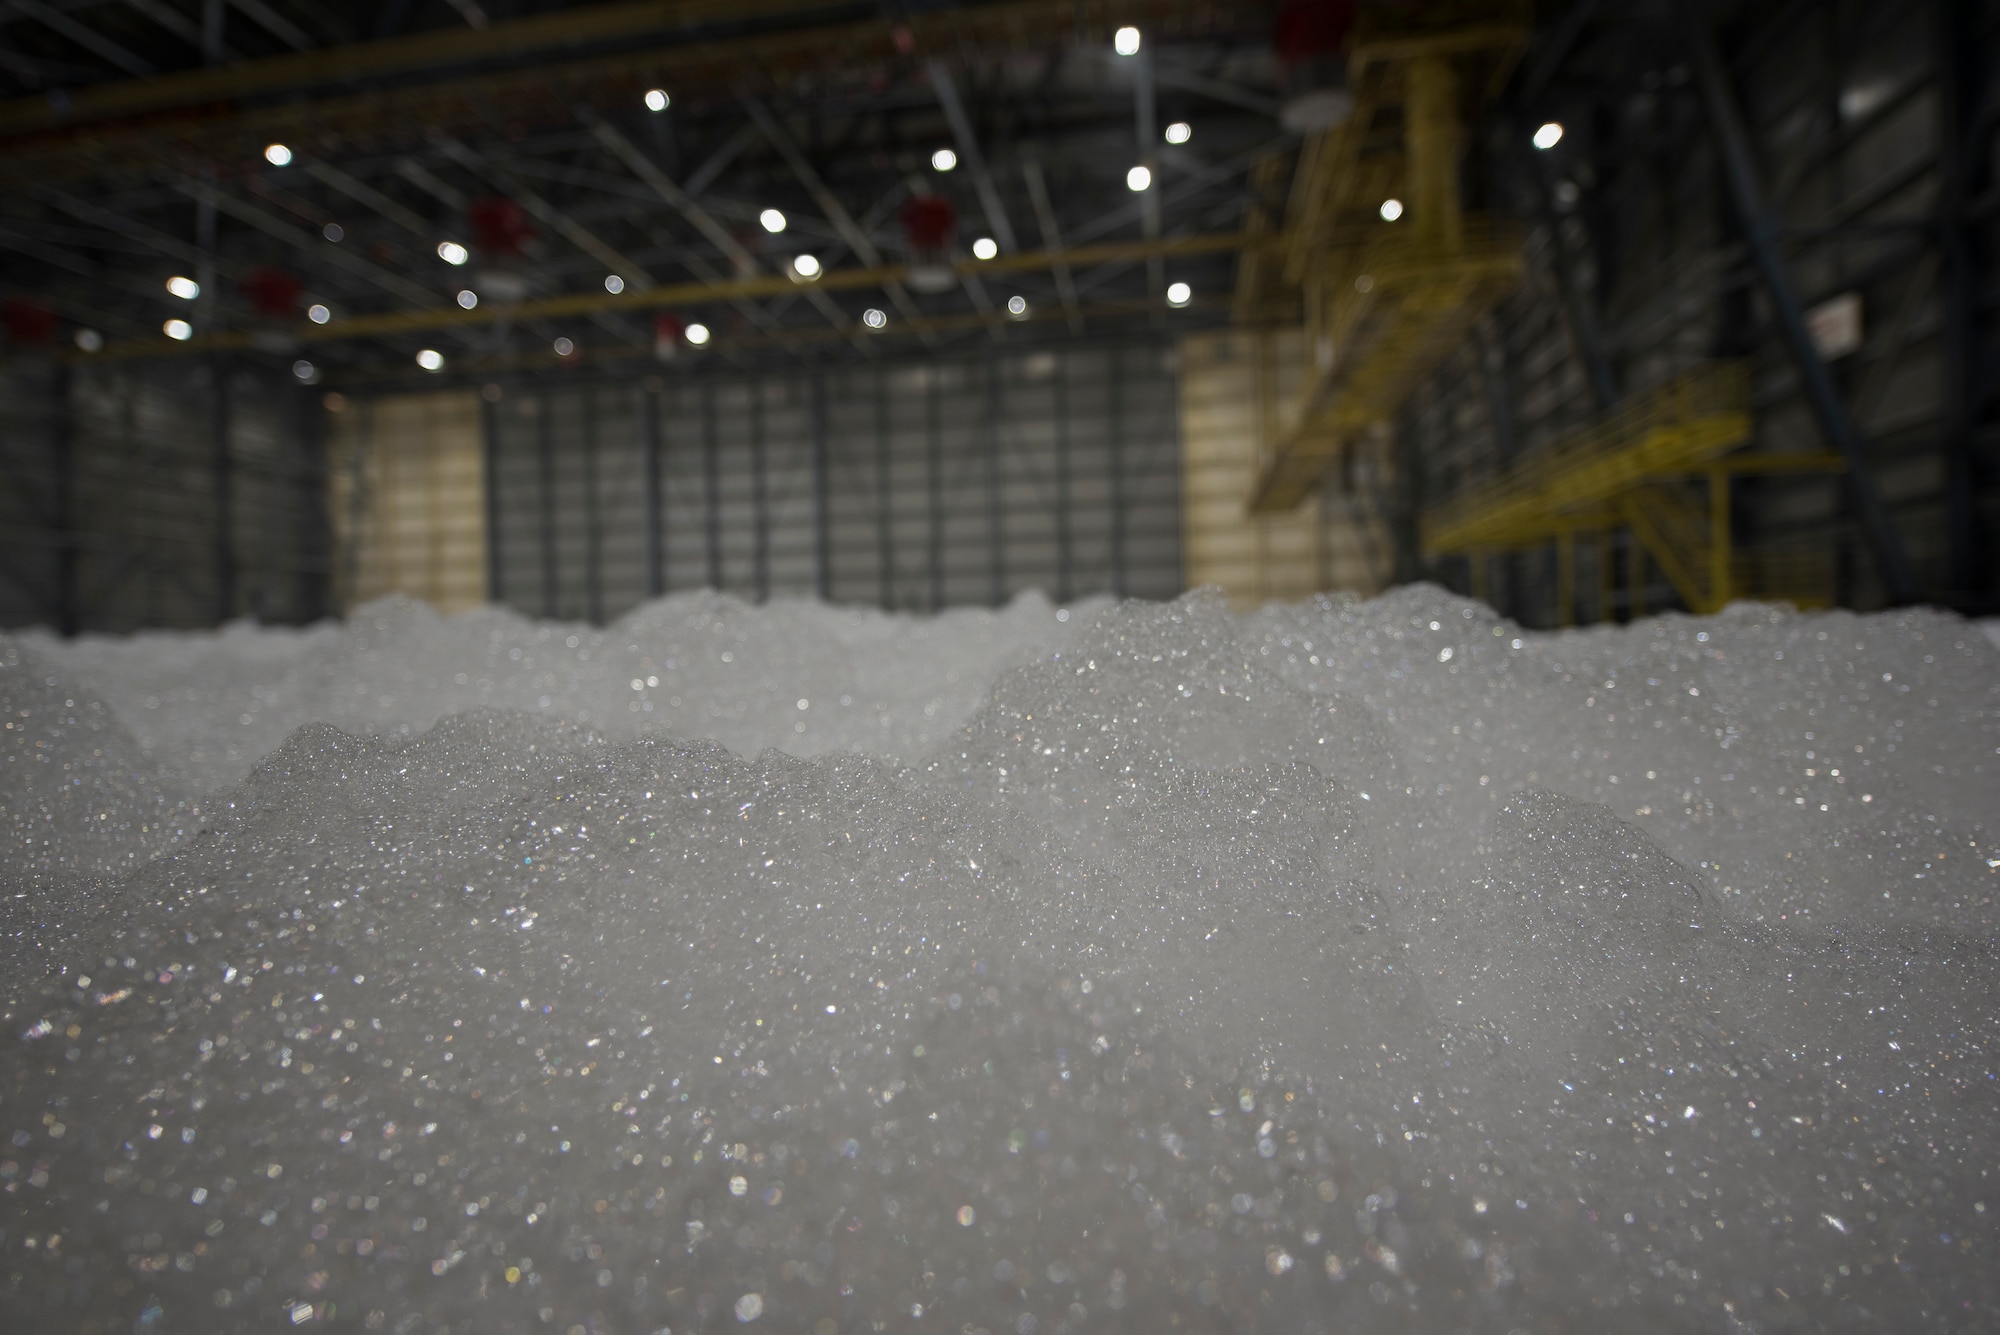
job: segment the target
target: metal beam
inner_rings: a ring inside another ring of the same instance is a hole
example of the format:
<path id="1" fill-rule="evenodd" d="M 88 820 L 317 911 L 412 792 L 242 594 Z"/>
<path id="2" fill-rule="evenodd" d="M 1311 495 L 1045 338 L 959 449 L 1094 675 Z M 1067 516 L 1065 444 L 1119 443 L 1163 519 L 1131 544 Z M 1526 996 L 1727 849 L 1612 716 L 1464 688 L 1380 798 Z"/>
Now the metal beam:
<path id="1" fill-rule="evenodd" d="M 1071 332 L 1080 335 L 1084 331 L 1078 296 L 1070 264 L 1063 257 L 1063 247 L 1058 222 L 1048 193 L 1042 164 L 1031 156 L 1022 162 L 1022 171 L 1039 229 L 1044 250 L 1053 257 L 1051 265 L 1055 282 Z"/>
<path id="2" fill-rule="evenodd" d="M 314 50 L 318 44 L 300 28 L 259 0 L 228 0 L 229 3 L 268 32 L 297 51 L 304 52 Z"/>
<path id="3" fill-rule="evenodd" d="M 1703 0 L 1678 0 L 1684 35 L 1735 207 L 1757 271 L 1765 287 L 1778 333 L 1796 367 L 1807 403 L 1826 442 L 1847 460 L 1845 475 L 1860 524 L 1892 603 L 1905 604 L 1918 600 L 1919 589 L 1900 536 L 1868 468 L 1866 441 L 1849 417 L 1806 326 L 1802 305 L 1780 252 L 1778 223 L 1764 206 L 1751 146 L 1707 21 Z"/>
<path id="4" fill-rule="evenodd" d="M 608 271 L 624 277 L 628 285 L 642 289 L 653 287 L 654 281 L 643 265 L 620 252 L 590 230 L 570 217 L 524 183 L 503 164 L 446 135 L 439 133 L 432 136 L 432 143 L 462 168 L 490 180 L 545 225 L 556 231 L 578 249 L 606 266 Z"/>
<path id="5" fill-rule="evenodd" d="M 932 85 L 951 129 L 960 155 L 971 175 L 990 229 L 1002 252 L 1011 253 L 1018 249 L 1015 233 L 964 106 L 952 73 L 943 60 L 933 59 L 927 64 Z"/>
<path id="6" fill-rule="evenodd" d="M 173 188 L 284 243 L 303 254 L 310 255 L 331 266 L 340 268 L 403 300 L 429 308 L 442 307 L 442 296 L 335 245 L 300 229 L 199 179 L 181 178 L 172 182 Z"/>
<path id="7" fill-rule="evenodd" d="M 303 164 L 305 172 L 334 190 L 371 209 L 384 218 L 427 241 L 435 240 L 442 231 L 428 220 L 371 186 L 328 162 L 315 158 Z"/>
<path id="8" fill-rule="evenodd" d="M 6 7 L 16 14 L 35 20 L 129 74 L 142 77 L 157 74 L 156 67 L 125 47 L 41 0 L 8 0 Z"/>

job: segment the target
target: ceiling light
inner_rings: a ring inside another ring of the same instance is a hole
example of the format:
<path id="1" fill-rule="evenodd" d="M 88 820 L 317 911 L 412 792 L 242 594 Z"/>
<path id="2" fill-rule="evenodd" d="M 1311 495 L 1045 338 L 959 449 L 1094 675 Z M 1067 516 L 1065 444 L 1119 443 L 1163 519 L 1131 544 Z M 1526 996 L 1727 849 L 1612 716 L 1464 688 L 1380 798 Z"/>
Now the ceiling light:
<path id="1" fill-rule="evenodd" d="M 952 148 L 938 148 L 931 157 L 931 164 L 937 172 L 949 172 L 956 167 L 958 160 L 957 155 Z"/>
<path id="2" fill-rule="evenodd" d="M 270 143 L 264 150 L 264 158 L 272 165 L 282 167 L 290 164 L 293 159 L 293 153 L 287 145 L 280 143 Z"/>
<path id="3" fill-rule="evenodd" d="M 1016 318 L 1023 318 L 1028 312 L 1028 303 L 1024 297 L 1018 294 L 1009 297 L 1006 304 L 1009 314 Z"/>
<path id="4" fill-rule="evenodd" d="M 75 345 L 81 350 L 87 353 L 94 353 L 100 351 L 104 345 L 103 335 L 97 329 L 83 328 L 76 331 L 74 338 Z"/>
<path id="5" fill-rule="evenodd" d="M 185 341 L 191 338 L 193 333 L 192 327 L 186 320 L 175 318 L 165 321 L 162 327 L 166 336 L 177 341 Z"/>
<path id="6" fill-rule="evenodd" d="M 1114 48 L 1117 53 L 1124 56 L 1135 55 L 1141 48 L 1141 35 L 1139 29 L 1130 25 L 1118 29 L 1114 36 Z"/>
<path id="7" fill-rule="evenodd" d="M 166 280 L 165 288 L 170 294 L 181 299 L 192 301 L 199 297 L 201 292 L 200 285 L 192 279 L 177 275 Z"/>
<path id="8" fill-rule="evenodd" d="M 979 237 L 972 244 L 972 252 L 976 259 L 984 261 L 995 259 L 998 253 L 998 247 L 996 241 L 989 237 Z"/>
<path id="9" fill-rule="evenodd" d="M 444 366 L 444 356 L 436 350 L 427 348 L 417 352 L 416 361 L 421 368 L 430 372 L 440 372 Z"/>
<path id="10" fill-rule="evenodd" d="M 477 293 L 470 289 L 462 289 L 456 293 L 455 301 L 461 308 L 470 311 L 478 306 L 479 298 Z"/>
<path id="11" fill-rule="evenodd" d="M 687 342 L 695 346 L 701 346 L 707 344 L 711 338 L 711 332 L 708 327 L 700 323 L 692 323 L 685 329 L 685 335 Z"/>
<path id="12" fill-rule="evenodd" d="M 300 359 L 293 364 L 292 371 L 296 379 L 307 384 L 314 383 L 318 377 L 318 369 L 308 360 Z"/>
<path id="13" fill-rule="evenodd" d="M 324 238 L 330 242 L 337 243 L 343 240 L 345 235 L 344 228 L 336 222 L 329 222 L 322 228 Z"/>
<path id="14" fill-rule="evenodd" d="M 604 287 L 607 292 L 614 295 L 622 293 L 625 288 L 625 280 L 619 274 L 611 274 L 606 276 L 603 282 Z"/>
<path id="15" fill-rule="evenodd" d="M 1143 192 L 1150 188 L 1152 181 L 1152 174 L 1148 166 L 1140 165 L 1129 169 L 1125 178 L 1128 189 L 1134 192 Z"/>
<path id="16" fill-rule="evenodd" d="M 644 101 L 648 110 L 656 113 L 665 111 L 671 104 L 670 96 L 665 90 L 656 88 L 647 91 L 644 95 Z"/>
<path id="17" fill-rule="evenodd" d="M 792 269 L 797 276 L 804 279 L 815 279 L 822 273 L 820 262 L 812 254 L 799 254 L 792 259 Z"/>
<path id="18" fill-rule="evenodd" d="M 863 312 L 862 321 L 868 328 L 878 330 L 883 329 L 887 323 L 887 316 L 885 312 L 877 308 L 869 308 Z"/>
<path id="19" fill-rule="evenodd" d="M 308 308 L 307 315 L 311 322 L 318 325 L 323 325 L 329 322 L 331 318 L 331 311 L 326 305 L 315 303 Z"/>
<path id="20" fill-rule="evenodd" d="M 1192 134 L 1191 125 L 1183 121 L 1177 121 L 1167 126 L 1164 132 L 1164 139 L 1170 144 L 1180 145 L 1189 142 Z"/>
<path id="21" fill-rule="evenodd" d="M 576 346 L 572 340 L 565 336 L 555 339 L 552 346 L 556 355 L 560 357 L 570 357 L 576 350 Z"/>
<path id="22" fill-rule="evenodd" d="M 768 232 L 774 234 L 781 233 L 786 229 L 787 223 L 785 216 L 782 212 L 774 208 L 767 208 L 760 213 L 759 218 L 760 225 Z"/>
<path id="23" fill-rule="evenodd" d="M 1391 198 L 1386 200 L 1380 205 L 1379 212 L 1380 216 L 1383 220 L 1393 222 L 1400 218 L 1405 210 L 1401 200 Z"/>
<path id="24" fill-rule="evenodd" d="M 1552 148 L 1562 139 L 1564 132 L 1563 126 L 1559 123 L 1551 121 L 1543 124 L 1533 133 L 1532 142 L 1537 150 L 1547 150 Z"/>
<path id="25" fill-rule="evenodd" d="M 1167 288 L 1166 299 L 1171 306 L 1178 307 L 1185 307 L 1191 302 L 1192 290 L 1190 284 L 1183 282 L 1174 282 Z"/>
<path id="26" fill-rule="evenodd" d="M 467 248 L 458 242 L 448 240 L 439 243 L 436 249 L 438 256 L 447 263 L 454 266 L 461 266 L 467 263 L 470 257 Z"/>

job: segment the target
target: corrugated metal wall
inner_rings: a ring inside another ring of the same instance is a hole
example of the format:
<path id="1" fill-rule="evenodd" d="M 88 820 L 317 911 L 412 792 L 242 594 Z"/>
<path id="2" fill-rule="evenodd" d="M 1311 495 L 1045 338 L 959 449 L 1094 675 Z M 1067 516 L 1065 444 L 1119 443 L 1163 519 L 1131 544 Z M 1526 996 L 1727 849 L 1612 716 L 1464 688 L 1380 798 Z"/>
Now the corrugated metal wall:
<path id="1" fill-rule="evenodd" d="M 1181 589 L 1179 453 L 1173 354 L 1158 344 L 1019 352 L 996 348 L 987 356 L 753 375 L 712 370 L 560 385 L 545 382 L 489 387 L 486 405 L 493 594 L 529 614 L 603 621 L 653 593 L 711 585 L 753 599 L 810 595 L 908 610 L 1000 602 L 1030 587 L 1061 600 L 1096 591 L 1169 598 Z"/>

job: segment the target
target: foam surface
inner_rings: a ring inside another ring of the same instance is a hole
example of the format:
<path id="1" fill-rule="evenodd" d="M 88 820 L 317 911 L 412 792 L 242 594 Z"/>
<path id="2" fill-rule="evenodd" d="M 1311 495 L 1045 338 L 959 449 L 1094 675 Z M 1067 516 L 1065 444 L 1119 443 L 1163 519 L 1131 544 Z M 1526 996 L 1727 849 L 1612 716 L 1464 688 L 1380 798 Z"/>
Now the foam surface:
<path id="1" fill-rule="evenodd" d="M 0 873 L 0 1328 L 31 1330 L 685 1331 L 753 1326 L 819 1331 L 1991 1329 L 1997 1319 L 1995 1029 L 2000 651 L 1980 628 L 1938 612 L 1800 615 L 1760 606 L 1559 635 L 1530 634 L 1438 589 L 1417 586 L 1365 603 L 1330 598 L 1236 617 L 1215 598 L 1057 609 L 1039 598 L 931 619 L 676 595 L 602 630 L 381 602 L 332 627 L 104 639 L 0 638 L 0 831 L 18 852 Z"/>

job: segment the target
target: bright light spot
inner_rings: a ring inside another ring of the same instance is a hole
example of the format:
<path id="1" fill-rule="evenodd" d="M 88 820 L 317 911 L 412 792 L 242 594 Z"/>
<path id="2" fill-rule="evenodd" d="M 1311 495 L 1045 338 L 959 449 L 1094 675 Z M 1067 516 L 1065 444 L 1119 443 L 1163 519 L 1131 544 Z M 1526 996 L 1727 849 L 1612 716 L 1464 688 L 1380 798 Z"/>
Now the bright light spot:
<path id="1" fill-rule="evenodd" d="M 447 263 L 454 266 L 461 266 L 467 263 L 470 256 L 466 247 L 454 241 L 442 241 L 437 247 L 437 255 Z"/>
<path id="2" fill-rule="evenodd" d="M 1126 56 L 1135 55 L 1141 48 L 1141 35 L 1138 28 L 1130 26 L 1118 28 L 1114 36 L 1114 49 L 1118 54 Z"/>
<path id="3" fill-rule="evenodd" d="M 462 289 L 456 295 L 455 301 L 462 309 L 469 310 L 476 308 L 479 300 L 477 293 L 470 289 Z"/>
<path id="4" fill-rule="evenodd" d="M 435 372 L 441 371 L 444 366 L 444 356 L 436 350 L 427 348 L 420 351 L 416 356 L 417 363 L 426 371 Z"/>
<path id="5" fill-rule="evenodd" d="M 782 212 L 774 208 L 767 208 L 760 213 L 759 222 L 766 231 L 774 234 L 783 232 L 787 224 L 785 216 Z"/>
<path id="6" fill-rule="evenodd" d="M 821 272 L 821 265 L 814 255 L 807 254 L 801 254 L 794 257 L 792 264 L 794 271 L 802 278 L 810 279 L 818 277 Z"/>
<path id="7" fill-rule="evenodd" d="M 1176 282 L 1169 285 L 1166 295 L 1167 300 L 1170 305 L 1176 307 L 1184 307 L 1191 301 L 1192 293 L 1191 286 L 1185 282 Z"/>
<path id="8" fill-rule="evenodd" d="M 273 143 L 266 146 L 264 150 L 264 158 L 272 165 L 281 167 L 291 164 L 294 155 L 287 145 L 280 143 Z"/>
<path id="9" fill-rule="evenodd" d="M 741 1323 L 753 1322 L 762 1314 L 764 1305 L 760 1294 L 753 1292 L 742 1294 L 732 1308 L 737 1319 Z"/>
<path id="10" fill-rule="evenodd" d="M 558 357 L 570 357 L 575 351 L 575 343 L 567 337 L 559 337 L 553 341 L 553 349 Z"/>
<path id="11" fill-rule="evenodd" d="M 292 368 L 294 376 L 303 383 L 311 383 L 316 380 L 318 374 L 317 369 L 311 361 L 302 359 L 295 362 Z"/>
<path id="12" fill-rule="evenodd" d="M 329 222 L 322 229 L 324 238 L 329 242 L 338 243 L 344 239 L 345 233 L 344 228 L 336 222 Z"/>
<path id="13" fill-rule="evenodd" d="M 1191 138 L 1192 132 L 1190 124 L 1186 122 L 1174 122 L 1166 127 L 1164 134 L 1166 142 L 1177 145 L 1187 143 Z"/>
<path id="14" fill-rule="evenodd" d="M 1006 305 L 1009 314 L 1017 318 L 1024 317 L 1028 311 L 1028 304 L 1025 298 L 1017 294 L 1009 297 Z"/>
<path id="15" fill-rule="evenodd" d="M 1152 174 L 1149 168 L 1140 164 L 1129 169 L 1126 175 L 1126 183 L 1129 190 L 1135 192 L 1143 192 L 1150 188 L 1152 181 Z"/>
<path id="16" fill-rule="evenodd" d="M 331 310 L 323 304 L 315 303 L 308 308 L 307 315 L 309 320 L 315 324 L 323 325 L 329 322 L 331 318 Z"/>
<path id="17" fill-rule="evenodd" d="M 671 104 L 670 96 L 665 90 L 656 88 L 647 91 L 644 96 L 644 101 L 648 110 L 657 113 L 666 110 Z"/>
<path id="18" fill-rule="evenodd" d="M 626 286 L 624 278 L 617 274 L 610 274 L 605 277 L 603 284 L 606 291 L 611 294 L 615 295 L 623 292 Z"/>
<path id="19" fill-rule="evenodd" d="M 707 344 L 711 338 L 711 332 L 708 327 L 700 323 L 694 323 L 687 326 L 685 336 L 687 342 L 695 346 L 701 346 Z"/>
<path id="20" fill-rule="evenodd" d="M 193 334 L 193 329 L 190 323 L 181 319 L 176 318 L 165 321 L 162 327 L 166 336 L 177 341 L 185 341 L 191 338 Z"/>
<path id="21" fill-rule="evenodd" d="M 863 312 L 862 321 L 868 328 L 878 330 L 883 329 L 888 321 L 886 313 L 878 308 L 869 308 Z"/>
<path id="22" fill-rule="evenodd" d="M 1400 218 L 1404 211 L 1404 206 L 1400 200 L 1392 198 L 1384 201 L 1379 208 L 1379 214 L 1383 220 L 1392 222 Z"/>
<path id="23" fill-rule="evenodd" d="M 104 345 L 103 335 L 95 329 L 85 328 L 76 331 L 74 338 L 75 345 L 81 350 L 88 353 L 94 353 L 101 350 Z"/>
<path id="24" fill-rule="evenodd" d="M 947 147 L 936 150 L 931 157 L 931 164 L 936 171 L 943 172 L 948 172 L 954 169 L 958 162 L 957 155 L 953 149 Z"/>
<path id="25" fill-rule="evenodd" d="M 1532 135 L 1532 143 L 1536 149 L 1547 150 L 1555 146 L 1562 139 L 1564 132 L 1563 126 L 1556 122 L 1547 122 L 1540 126 Z"/>
<path id="26" fill-rule="evenodd" d="M 200 285 L 195 281 L 184 276 L 176 275 L 168 279 L 165 285 L 168 292 L 175 297 L 191 301 L 199 297 L 201 292 Z"/>
<path id="27" fill-rule="evenodd" d="M 989 237 L 979 237 L 972 244 L 972 252 L 976 259 L 984 261 L 995 259 L 998 253 L 998 247 L 996 241 Z"/>
<path id="28" fill-rule="evenodd" d="M 976 1213 L 973 1207 L 967 1205 L 960 1207 L 957 1213 L 957 1219 L 962 1227 L 970 1227 L 976 1222 Z"/>

